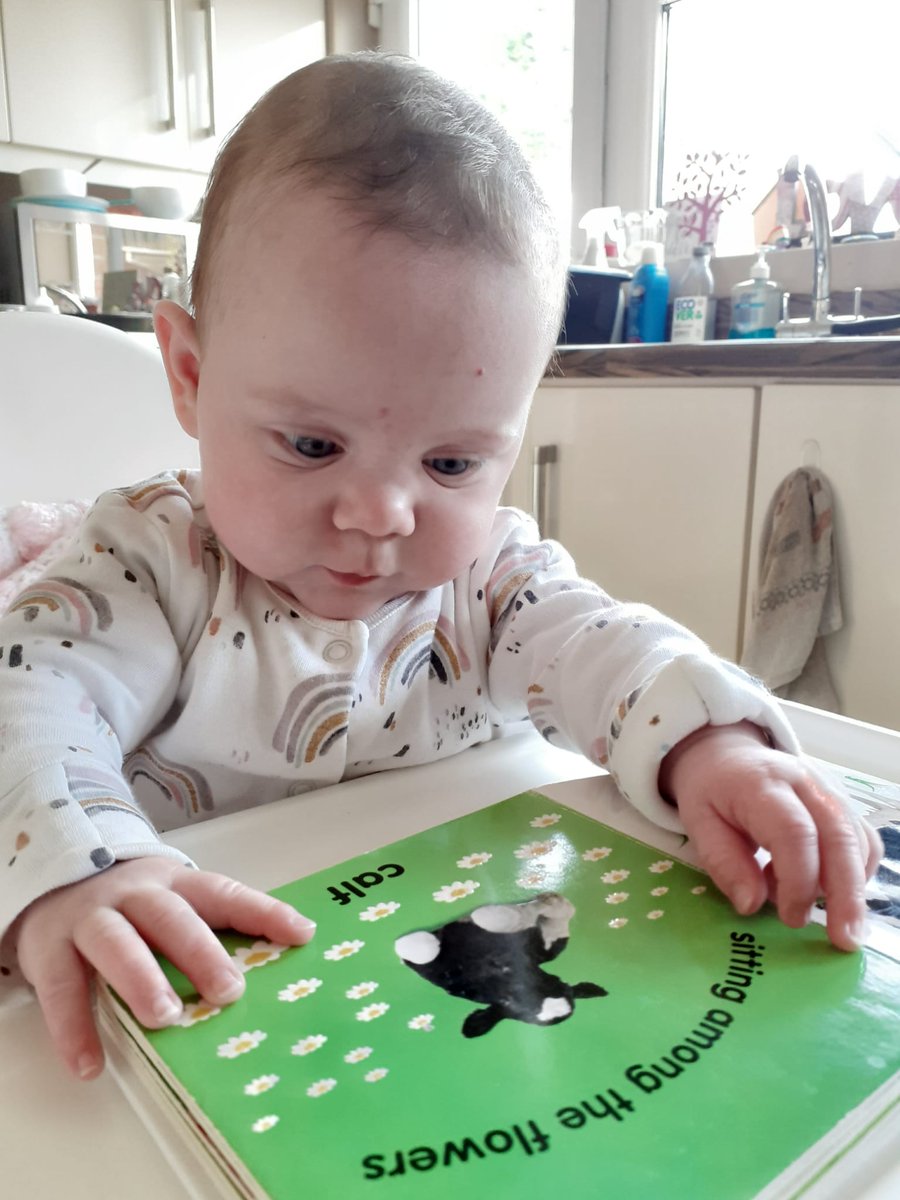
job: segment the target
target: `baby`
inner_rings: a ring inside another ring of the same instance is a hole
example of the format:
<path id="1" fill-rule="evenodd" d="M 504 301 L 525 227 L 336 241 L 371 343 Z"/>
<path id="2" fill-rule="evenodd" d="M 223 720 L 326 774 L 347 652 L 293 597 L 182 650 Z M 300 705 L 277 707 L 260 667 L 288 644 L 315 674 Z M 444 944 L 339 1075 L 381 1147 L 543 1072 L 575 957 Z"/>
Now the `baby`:
<path id="1" fill-rule="evenodd" d="M 104 1062 L 89 1002 L 92 972 L 103 974 L 148 1027 L 173 1023 L 181 1009 L 150 948 L 163 951 L 213 1004 L 232 1002 L 244 987 L 211 930 L 226 926 L 291 945 L 309 940 L 314 926 L 287 905 L 195 866 L 159 839 L 159 831 L 357 776 L 436 760 L 491 738 L 502 723 L 529 717 L 544 737 L 608 767 L 625 797 L 660 824 L 685 830 L 714 880 L 743 914 L 772 899 L 787 925 L 802 927 L 819 895 L 826 896 L 830 940 L 848 950 L 862 938 L 864 880 L 875 864 L 878 841 L 800 755 L 792 730 L 767 692 L 685 630 L 644 606 L 618 603 L 578 575 L 571 558 L 519 511 L 497 508 L 560 325 L 567 276 L 554 223 L 518 148 L 478 103 L 409 59 L 372 54 L 324 59 L 283 80 L 260 101 L 226 142 L 209 181 L 193 283 L 194 316 L 167 300 L 156 306 L 156 325 L 178 421 L 199 441 L 201 472 L 177 471 L 100 496 L 65 557 L 18 597 L 0 624 L 0 847 L 0 933 L 35 990 L 58 1055 L 82 1079 L 97 1076 Z M 772 855 L 764 870 L 753 855 L 762 846 Z"/>

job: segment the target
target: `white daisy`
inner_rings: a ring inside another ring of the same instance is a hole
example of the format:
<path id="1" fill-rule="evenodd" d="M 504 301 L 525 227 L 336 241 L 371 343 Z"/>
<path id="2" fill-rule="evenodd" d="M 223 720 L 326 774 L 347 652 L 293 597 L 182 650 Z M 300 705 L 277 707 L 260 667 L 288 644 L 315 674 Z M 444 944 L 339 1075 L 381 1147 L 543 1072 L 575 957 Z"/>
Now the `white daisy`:
<path id="1" fill-rule="evenodd" d="M 278 999 L 287 1002 L 293 1002 L 311 995 L 322 985 L 322 980 L 315 978 L 301 979 L 285 987 L 278 992 Z"/>
<path id="2" fill-rule="evenodd" d="M 317 1034 L 315 1035 L 308 1035 L 302 1038 L 291 1047 L 291 1055 L 305 1056 L 318 1050 L 328 1040 L 326 1035 Z"/>
<path id="3" fill-rule="evenodd" d="M 222 1009 L 204 1001 L 185 1003 L 182 1014 L 174 1024 L 183 1027 L 189 1027 L 221 1013 Z"/>
<path id="4" fill-rule="evenodd" d="M 522 874 L 516 880 L 516 886 L 527 889 L 543 888 L 546 882 L 545 877 L 542 873 L 535 871 L 530 871 Z"/>
<path id="5" fill-rule="evenodd" d="M 550 853 L 553 845 L 552 841 L 538 841 L 525 844 L 514 851 L 515 858 L 525 859 L 542 856 Z"/>
<path id="6" fill-rule="evenodd" d="M 278 1123 L 279 1119 L 278 1115 L 267 1115 L 256 1120 L 251 1127 L 253 1132 L 264 1132 L 272 1128 Z"/>
<path id="7" fill-rule="evenodd" d="M 386 1003 L 373 1003 L 360 1010 L 356 1014 L 356 1019 L 367 1022 L 378 1018 L 385 1014 L 389 1009 L 390 1005 Z"/>
<path id="8" fill-rule="evenodd" d="M 614 892 L 605 897 L 606 903 L 611 904 L 619 904 L 627 900 L 630 894 L 626 892 Z"/>
<path id="9" fill-rule="evenodd" d="M 655 920 L 661 918 L 664 914 L 664 910 L 659 909 L 655 909 L 647 913 L 647 919 L 651 920 Z"/>
<path id="10" fill-rule="evenodd" d="M 665 886 L 659 886 L 651 889 L 650 894 L 655 897 L 663 896 L 669 892 L 669 888 Z"/>
<path id="11" fill-rule="evenodd" d="M 362 982 L 346 990 L 345 994 L 348 999 L 357 1000 L 373 993 L 378 988 L 379 984 L 373 981 Z"/>
<path id="12" fill-rule="evenodd" d="M 373 1051 L 371 1047 L 359 1047 L 344 1055 L 344 1061 L 350 1064 L 354 1064 L 362 1061 L 371 1055 Z"/>
<path id="13" fill-rule="evenodd" d="M 433 1022 L 434 1018 L 433 1014 L 426 1014 L 420 1014 L 414 1017 L 407 1022 L 409 1028 L 413 1030 L 425 1031 L 428 1032 L 433 1031 Z"/>
<path id="14" fill-rule="evenodd" d="M 663 873 L 670 870 L 673 866 L 673 862 L 670 860 L 660 860 L 650 865 L 648 869 L 654 873 Z"/>
<path id="15" fill-rule="evenodd" d="M 545 828 L 557 824 L 561 819 L 561 814 L 552 813 L 537 817 L 530 821 L 530 826 L 536 828 Z"/>
<path id="16" fill-rule="evenodd" d="M 585 851 L 582 855 L 583 861 L 597 861 L 606 858 L 612 853 L 612 849 L 608 847 L 596 847 Z"/>
<path id="17" fill-rule="evenodd" d="M 263 940 L 254 942 L 250 947 L 238 947 L 232 957 L 239 969 L 244 972 L 277 960 L 288 947 Z"/>
<path id="18" fill-rule="evenodd" d="M 279 1081 L 279 1076 L 275 1074 L 268 1074 L 257 1077 L 244 1086 L 243 1090 L 246 1095 L 260 1095 L 274 1087 Z"/>
<path id="19" fill-rule="evenodd" d="M 250 1032 L 246 1031 L 231 1037 L 217 1048 L 217 1056 L 227 1058 L 233 1058 L 256 1049 L 267 1037 L 267 1033 L 259 1030 Z"/>
<path id="20" fill-rule="evenodd" d="M 384 1068 L 376 1068 L 371 1070 L 364 1075 L 364 1080 L 370 1083 L 379 1081 L 385 1077 L 388 1073 L 388 1069 Z"/>
<path id="21" fill-rule="evenodd" d="M 463 869 L 471 869 L 485 864 L 492 859 L 492 854 L 487 852 L 477 852 L 465 856 L 456 862 L 457 867 Z"/>
<path id="22" fill-rule="evenodd" d="M 444 902 L 451 903 L 472 894 L 480 885 L 477 881 L 467 880 L 462 882 L 458 881 L 445 885 L 433 893 L 433 899 L 438 902 Z"/>
<path id="23" fill-rule="evenodd" d="M 392 914 L 398 910 L 400 906 L 399 902 L 385 901 L 371 906 L 359 914 L 359 919 L 370 922 L 382 919 Z"/>
<path id="24" fill-rule="evenodd" d="M 333 1089 L 336 1085 L 337 1081 L 332 1078 L 325 1078 L 315 1082 L 306 1090 L 306 1094 L 312 1098 L 316 1098 L 321 1096 Z"/>
<path id="25" fill-rule="evenodd" d="M 608 924 L 610 928 L 617 929 L 624 927 L 628 922 L 628 918 L 622 917 L 621 917 L 610 920 Z"/>
<path id="26" fill-rule="evenodd" d="M 602 882 L 609 884 L 613 884 L 622 882 L 629 877 L 631 871 L 624 869 L 617 869 L 606 872 L 601 876 Z"/>
<path id="27" fill-rule="evenodd" d="M 691 893 L 695 895 L 699 895 L 704 893 L 707 891 L 707 887 L 704 885 L 700 885 L 691 889 Z"/>
<path id="28" fill-rule="evenodd" d="M 324 952 L 324 959 L 331 961 L 339 961 L 355 954 L 364 947 L 365 942 L 358 940 L 347 940 L 333 946 Z"/>

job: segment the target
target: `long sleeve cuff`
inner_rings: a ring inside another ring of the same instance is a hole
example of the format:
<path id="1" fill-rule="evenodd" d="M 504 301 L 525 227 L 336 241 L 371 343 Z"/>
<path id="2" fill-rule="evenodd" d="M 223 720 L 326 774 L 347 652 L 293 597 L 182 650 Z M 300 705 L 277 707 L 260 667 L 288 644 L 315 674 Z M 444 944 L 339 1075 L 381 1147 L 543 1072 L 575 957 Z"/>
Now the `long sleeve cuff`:
<path id="1" fill-rule="evenodd" d="M 655 823 L 670 830 L 684 831 L 677 810 L 659 794 L 658 781 L 659 766 L 667 753 L 686 736 L 707 724 L 727 726 L 747 719 L 767 732 L 776 748 L 797 754 L 801 751 L 795 734 L 775 699 L 758 682 L 729 662 L 695 654 L 682 654 L 662 667 L 646 685 L 636 690 L 621 704 L 609 736 L 609 768 L 620 790 L 631 803 Z"/>
<path id="2" fill-rule="evenodd" d="M 4 798 L 0 836 L 0 939 L 18 915 L 32 902 L 48 892 L 89 877 L 122 860 L 153 855 L 171 858 L 188 865 L 193 865 L 185 855 L 161 842 L 134 802 L 114 793 L 79 797 L 73 796 L 62 764 L 53 764 L 34 771 Z"/>

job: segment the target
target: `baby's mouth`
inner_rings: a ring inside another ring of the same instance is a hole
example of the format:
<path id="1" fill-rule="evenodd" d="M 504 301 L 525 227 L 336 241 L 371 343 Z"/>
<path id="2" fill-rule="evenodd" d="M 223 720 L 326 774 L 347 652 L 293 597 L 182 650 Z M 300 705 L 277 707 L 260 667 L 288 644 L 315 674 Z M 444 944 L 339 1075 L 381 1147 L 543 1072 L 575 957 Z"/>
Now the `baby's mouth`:
<path id="1" fill-rule="evenodd" d="M 353 587 L 360 587 L 372 582 L 380 577 L 376 575 L 363 575 L 352 573 L 339 572 L 326 568 L 327 572 L 335 581 L 344 586 Z"/>

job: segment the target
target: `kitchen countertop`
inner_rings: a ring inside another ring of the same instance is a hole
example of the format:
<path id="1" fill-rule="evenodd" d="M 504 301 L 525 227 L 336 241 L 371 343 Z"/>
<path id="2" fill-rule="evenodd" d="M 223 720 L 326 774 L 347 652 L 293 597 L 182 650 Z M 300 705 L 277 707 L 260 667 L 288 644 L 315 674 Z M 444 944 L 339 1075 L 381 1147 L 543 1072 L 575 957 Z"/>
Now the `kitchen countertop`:
<path id="1" fill-rule="evenodd" d="M 881 336 L 820 339 L 714 341 L 695 345 L 664 343 L 558 347 L 545 375 L 544 382 L 603 381 L 665 382 L 738 380 L 759 382 L 846 381 L 893 383 L 900 381 L 900 337 Z"/>

